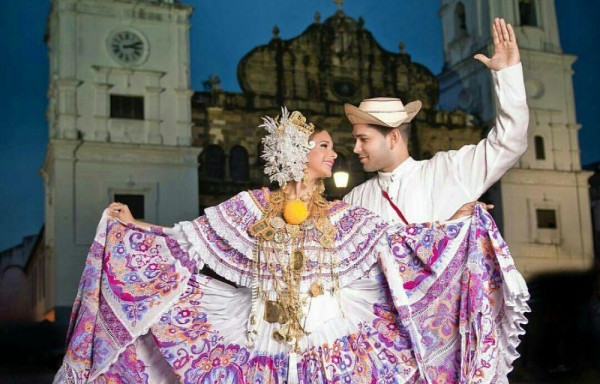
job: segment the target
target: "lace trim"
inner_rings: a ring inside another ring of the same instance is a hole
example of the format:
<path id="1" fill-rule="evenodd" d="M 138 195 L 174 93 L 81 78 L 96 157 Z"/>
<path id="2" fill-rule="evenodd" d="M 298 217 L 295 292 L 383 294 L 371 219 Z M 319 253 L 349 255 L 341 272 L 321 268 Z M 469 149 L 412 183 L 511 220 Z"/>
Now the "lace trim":
<path id="1" fill-rule="evenodd" d="M 216 233 L 232 247 L 252 261 L 252 251 L 257 241 L 249 235 L 248 228 L 263 216 L 263 212 L 251 197 L 249 192 L 242 192 L 231 199 L 214 207 L 206 209 L 205 215 L 210 225 Z M 240 211 L 240 206 L 247 210 L 246 212 Z"/>
<path id="2" fill-rule="evenodd" d="M 238 254 L 231 257 L 240 263 L 231 263 L 223 256 L 224 251 L 218 249 L 218 245 L 206 238 L 198 221 L 194 222 L 183 222 L 176 225 L 174 229 L 182 232 L 185 237 L 182 242 L 189 246 L 189 251 L 197 262 L 200 267 L 206 265 L 219 275 L 230 281 L 240 286 L 250 287 L 252 279 L 252 260 L 245 255 L 230 247 L 226 244 L 221 244 Z M 217 237 L 214 241 L 225 241 Z M 241 262 L 245 262 L 249 265 L 245 266 Z M 207 222 L 205 225 L 210 228 Z"/>
<path id="3" fill-rule="evenodd" d="M 363 276 L 372 269 L 373 265 L 377 263 L 380 251 L 388 249 L 387 232 L 388 227 L 381 218 L 366 209 L 358 207 L 352 207 L 341 201 L 336 203 L 334 213 L 331 219 L 338 232 L 335 243 L 335 249 L 340 258 L 341 263 L 337 270 L 341 287 Z"/>
<path id="4" fill-rule="evenodd" d="M 517 352 L 517 348 L 521 342 L 520 338 L 525 332 L 523 326 L 528 323 L 525 314 L 531 311 L 527 301 L 531 298 L 525 280 L 516 268 L 508 247 L 504 240 L 500 244 L 497 238 L 491 238 L 497 250 L 499 245 L 503 251 L 497 258 L 504 282 L 503 287 L 503 294 L 504 304 L 501 324 L 499 324 L 499 333 L 504 336 L 498 339 L 498 349 L 500 353 L 496 376 L 499 382 L 508 382 L 507 376 L 513 369 L 513 363 L 521 355 Z"/>
<path id="5" fill-rule="evenodd" d="M 512 371 L 514 361 L 520 356 L 517 350 L 520 340 L 520 336 L 525 333 L 523 327 L 528 321 L 524 314 L 531 311 L 527 303 L 530 297 L 525 281 L 514 265 L 514 261 L 506 243 L 499 234 L 494 221 L 487 219 L 485 214 L 478 206 L 472 220 L 471 232 L 475 231 L 477 227 L 476 223 L 478 219 L 490 234 L 495 233 L 499 236 L 489 236 L 495 251 L 502 250 L 496 257 L 502 277 L 503 284 L 502 291 L 502 298 L 504 302 L 496 318 L 501 318 L 496 330 L 498 337 L 496 349 L 498 355 L 493 382 L 508 383 L 507 375 Z"/>
<path id="6" fill-rule="evenodd" d="M 254 268 L 253 251 L 256 243 L 247 230 L 250 226 L 262 217 L 262 210 L 250 194 L 269 193 L 263 190 L 242 193 L 220 205 L 207 210 L 206 217 L 197 219 L 193 222 L 183 222 L 176 225 L 175 229 L 184 233 L 194 258 L 200 263 L 206 264 L 218 274 L 241 286 L 250 287 Z M 379 250 L 387 247 L 386 224 L 374 214 L 362 208 L 351 207 L 342 202 L 336 202 L 331 212 L 335 212 L 331 219 L 338 231 L 335 243 L 335 254 L 344 256 L 338 260 L 342 263 L 333 271 L 338 275 L 340 286 L 344 286 L 366 274 L 378 260 Z M 319 271 L 306 271 L 302 278 L 301 289 L 307 290 Z M 310 241 L 306 246 L 308 258 L 312 261 L 318 260 L 318 243 Z M 272 278 L 269 273 L 261 276 L 264 289 L 272 289 Z M 321 271 L 326 283 L 331 272 L 328 266 Z"/>

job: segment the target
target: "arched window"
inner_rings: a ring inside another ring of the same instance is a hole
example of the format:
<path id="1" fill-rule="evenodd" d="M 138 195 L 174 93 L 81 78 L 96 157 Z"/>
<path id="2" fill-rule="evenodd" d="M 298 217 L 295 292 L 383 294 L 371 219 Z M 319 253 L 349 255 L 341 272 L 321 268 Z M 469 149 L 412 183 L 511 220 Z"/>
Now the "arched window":
<path id="1" fill-rule="evenodd" d="M 542 136 L 536 136 L 534 137 L 535 155 L 537 160 L 545 160 L 546 158 L 545 153 L 544 140 Z"/>
<path id="2" fill-rule="evenodd" d="M 537 17 L 535 4 L 535 0 L 519 0 L 519 7 L 520 25 L 527 26 L 538 26 L 537 21 Z"/>
<path id="3" fill-rule="evenodd" d="M 456 33 L 456 37 L 460 37 L 466 35 L 467 33 L 466 17 L 465 8 L 464 4 L 461 2 L 457 2 L 455 9 L 455 19 Z"/>
<path id="4" fill-rule="evenodd" d="M 217 145 L 208 145 L 204 150 L 201 155 L 201 165 L 204 176 L 205 179 L 218 180 L 224 180 L 225 176 L 225 155 L 223 149 Z"/>
<path id="5" fill-rule="evenodd" d="M 249 181 L 249 166 L 248 153 L 246 149 L 240 145 L 236 145 L 231 149 L 229 159 L 229 171 L 230 177 L 233 181 L 238 182 Z"/>

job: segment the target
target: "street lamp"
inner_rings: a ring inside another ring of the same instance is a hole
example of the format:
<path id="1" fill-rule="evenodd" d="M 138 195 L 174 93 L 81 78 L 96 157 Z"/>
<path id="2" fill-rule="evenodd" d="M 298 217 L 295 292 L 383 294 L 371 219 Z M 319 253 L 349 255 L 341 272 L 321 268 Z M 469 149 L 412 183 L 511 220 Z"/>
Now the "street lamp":
<path id="1" fill-rule="evenodd" d="M 348 184 L 349 177 L 349 173 L 345 171 L 341 170 L 341 171 L 334 172 L 334 183 L 337 188 L 346 188 Z"/>
<path id="2" fill-rule="evenodd" d="M 346 188 L 348 184 L 349 178 L 349 174 L 347 170 L 345 158 L 340 154 L 338 154 L 338 159 L 334 162 L 333 173 L 334 183 L 337 189 L 341 189 Z"/>

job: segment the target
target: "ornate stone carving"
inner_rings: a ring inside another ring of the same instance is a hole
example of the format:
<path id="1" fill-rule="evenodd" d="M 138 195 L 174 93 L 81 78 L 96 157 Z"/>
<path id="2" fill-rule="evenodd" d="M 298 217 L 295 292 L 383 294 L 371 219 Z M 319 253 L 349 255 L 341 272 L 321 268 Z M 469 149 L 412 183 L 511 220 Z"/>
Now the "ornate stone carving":
<path id="1" fill-rule="evenodd" d="M 383 49 L 368 30 L 364 29 L 364 19 L 356 20 L 339 11 L 321 23 L 319 14 L 315 16 L 315 23 L 311 24 L 300 36 L 287 40 L 279 39 L 279 29 L 274 29 L 274 37 L 268 44 L 257 47 L 244 56 L 238 65 L 238 78 L 241 87 L 248 99 L 253 99 L 268 98 L 275 104 L 281 104 L 289 100 L 311 99 L 331 103 L 358 102 L 364 98 L 382 95 L 399 95 L 422 99 L 425 108 L 431 108 L 437 103 L 439 92 L 436 78 L 428 69 L 412 61 L 401 44 L 400 53 L 389 52 Z"/>

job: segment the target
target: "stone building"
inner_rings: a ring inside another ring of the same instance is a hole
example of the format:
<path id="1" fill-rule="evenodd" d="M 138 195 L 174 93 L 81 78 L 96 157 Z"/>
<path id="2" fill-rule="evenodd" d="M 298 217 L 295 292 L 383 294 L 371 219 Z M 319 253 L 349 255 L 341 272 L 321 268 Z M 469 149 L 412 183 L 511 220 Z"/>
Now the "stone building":
<path id="1" fill-rule="evenodd" d="M 44 272 L 33 268 L 30 261 L 31 255 L 37 246 L 41 237 L 36 235 L 32 235 L 24 238 L 21 244 L 10 248 L 0 252 L 0 320 L 4 322 L 11 322 L 28 321 L 32 320 L 32 316 L 31 309 L 34 305 L 34 296 L 38 293 L 42 294 L 43 286 L 34 286 Z"/>
<path id="2" fill-rule="evenodd" d="M 46 40 L 49 51 L 50 83 L 48 89 L 48 108 L 49 140 L 46 158 L 41 172 L 45 183 L 45 216 L 44 242 L 39 251 L 32 254 L 32 262 L 41 266 L 44 273 L 38 284 L 43 284 L 47 293 L 36 304 L 35 319 L 50 318 L 60 323 L 67 323 L 87 252 L 94 235 L 100 212 L 112 201 L 120 201 L 128 204 L 137 218 L 166 225 L 198 214 L 197 157 L 200 149 L 192 147 L 189 57 L 189 35 L 191 7 L 172 0 L 53 0 L 48 18 Z"/>
<path id="3" fill-rule="evenodd" d="M 439 77 L 441 95 L 440 108 L 452 109 L 459 108 L 475 115 L 487 126 L 492 124 L 495 114 L 495 100 L 490 72 L 472 57 L 479 52 L 491 52 L 493 47 L 491 24 L 494 17 L 501 15 L 514 26 L 523 64 L 527 99 L 530 110 L 529 149 L 514 168 L 510 170 L 487 195 L 496 205 L 496 215 L 520 271 L 528 278 L 541 274 L 563 271 L 584 271 L 591 267 L 593 259 L 592 237 L 588 183 L 591 172 L 582 170 L 577 132 L 582 127 L 577 123 L 572 79 L 575 56 L 563 52 L 561 48 L 554 1 L 522 0 L 483 3 L 475 0 L 443 0 L 440 12 L 443 29 L 445 67 Z"/>
<path id="4" fill-rule="evenodd" d="M 352 129 L 343 112 L 344 103 L 358 104 L 362 99 L 385 95 L 399 96 L 404 101 L 419 99 L 423 102 L 423 108 L 414 121 L 411 153 L 417 158 L 429 158 L 438 151 L 458 148 L 465 144 L 477 142 L 482 136 L 483 128 L 473 117 L 459 110 L 449 111 L 435 109 L 440 96 L 437 78 L 424 66 L 414 62 L 400 43 L 399 52 L 388 52 L 380 46 L 366 27 L 363 18 L 353 19 L 340 10 L 322 22 L 318 12 L 312 22 L 300 36 L 287 40 L 280 39 L 278 26 L 274 26 L 272 39 L 266 44 L 253 49 L 240 60 L 238 67 L 238 78 L 242 93 L 225 92 L 220 88 L 218 78 L 208 79 L 204 92 L 196 92 L 192 100 L 194 127 L 193 135 L 195 145 L 203 147 L 200 163 L 200 208 L 220 202 L 235 192 L 253 186 L 265 185 L 259 155 L 260 139 L 264 132 L 258 128 L 262 116 L 279 114 L 279 106 L 285 105 L 290 110 L 299 110 L 306 114 L 309 120 L 329 130 L 333 137 L 339 156 L 337 164 L 350 172 L 350 186 L 344 190 L 336 190 L 333 185 L 327 186 L 331 197 L 340 197 L 352 187 L 367 179 L 353 151 L 354 141 L 351 134 Z"/>

